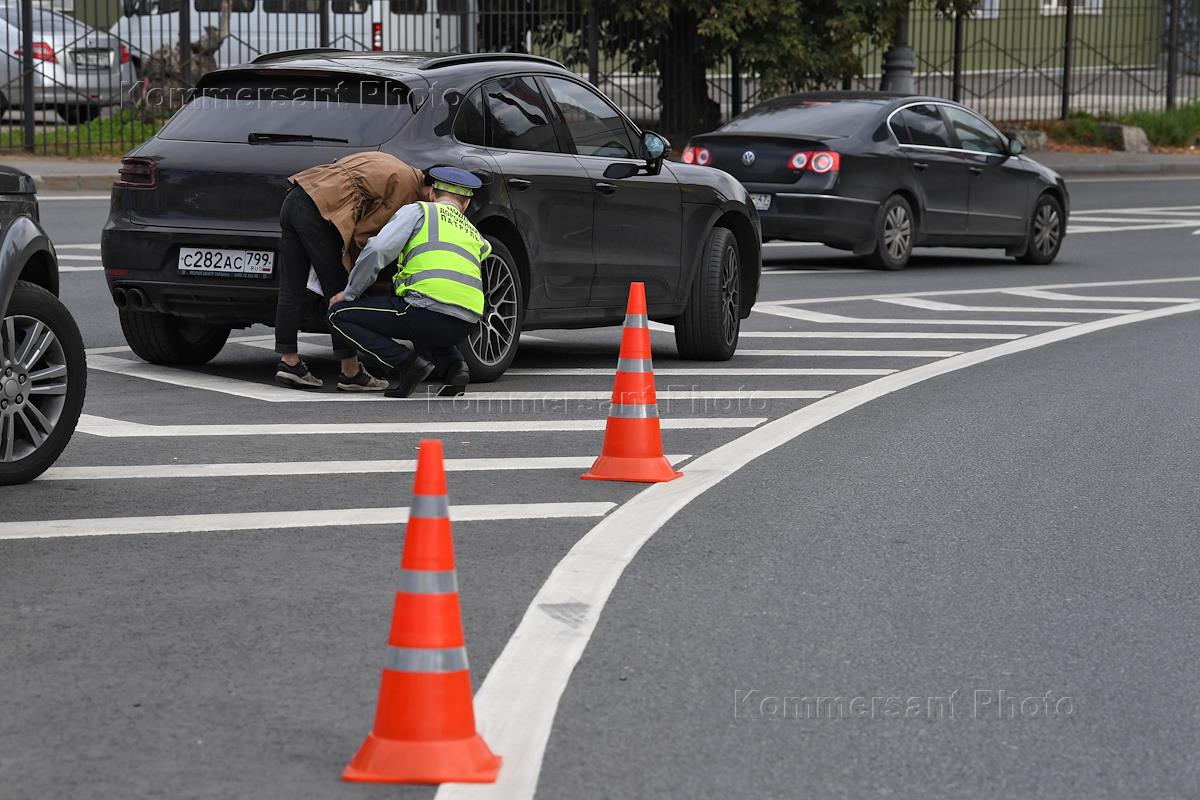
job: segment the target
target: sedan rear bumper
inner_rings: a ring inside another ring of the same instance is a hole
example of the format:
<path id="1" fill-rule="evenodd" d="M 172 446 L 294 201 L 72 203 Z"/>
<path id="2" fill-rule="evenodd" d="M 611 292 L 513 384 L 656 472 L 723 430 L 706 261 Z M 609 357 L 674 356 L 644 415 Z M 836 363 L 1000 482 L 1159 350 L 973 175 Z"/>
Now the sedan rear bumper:
<path id="1" fill-rule="evenodd" d="M 750 192 L 758 194 L 769 193 L 773 195 L 770 209 L 760 212 L 763 240 L 776 239 L 799 241 L 814 241 L 844 247 L 851 247 L 872 240 L 878 202 L 830 195 L 789 192 L 772 192 L 769 186 L 747 186 Z"/>

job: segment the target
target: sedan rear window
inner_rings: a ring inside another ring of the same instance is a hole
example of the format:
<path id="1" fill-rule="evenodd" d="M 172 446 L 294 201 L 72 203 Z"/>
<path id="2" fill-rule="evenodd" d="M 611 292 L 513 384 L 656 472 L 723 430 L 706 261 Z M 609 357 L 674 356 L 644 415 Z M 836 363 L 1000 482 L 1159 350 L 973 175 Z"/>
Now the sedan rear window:
<path id="1" fill-rule="evenodd" d="M 314 77 L 296 76 L 266 76 L 223 85 L 203 86 L 158 134 L 160 138 L 175 140 L 241 143 L 250 141 L 252 134 L 257 141 L 284 141 L 285 137 L 295 144 L 308 142 L 356 147 L 379 145 L 393 137 L 412 116 L 407 87 L 397 82 L 323 75 Z"/>
<path id="2" fill-rule="evenodd" d="M 858 132 L 878 115 L 881 106 L 877 103 L 868 101 L 790 101 L 784 102 L 774 101 L 761 104 L 745 112 L 722 128 L 723 132 L 745 132 L 794 135 L 811 134 L 829 136 L 851 136 Z"/>

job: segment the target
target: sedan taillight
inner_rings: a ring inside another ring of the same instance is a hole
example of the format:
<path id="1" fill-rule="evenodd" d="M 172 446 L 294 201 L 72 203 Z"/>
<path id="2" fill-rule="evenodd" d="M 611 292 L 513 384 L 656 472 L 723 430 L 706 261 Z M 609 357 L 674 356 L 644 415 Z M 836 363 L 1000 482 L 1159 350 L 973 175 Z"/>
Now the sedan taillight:
<path id="1" fill-rule="evenodd" d="M 840 154 L 833 151 L 802 151 L 794 154 L 789 158 L 788 167 L 793 170 L 800 171 L 805 169 L 820 174 L 840 171 Z"/>
<path id="2" fill-rule="evenodd" d="M 712 157 L 711 153 L 707 148 L 687 146 L 682 155 L 683 162 L 689 164 L 695 164 L 703 166 L 708 166 L 712 164 Z"/>
<path id="3" fill-rule="evenodd" d="M 131 62 L 131 54 L 127 47 L 123 44 L 119 45 L 120 59 L 120 63 L 124 64 Z"/>
<path id="4" fill-rule="evenodd" d="M 149 159 L 141 158 L 123 158 L 119 170 L 119 176 L 114 185 L 119 187 L 138 188 L 154 188 L 157 183 L 157 170 L 155 162 Z"/>
<path id="5" fill-rule="evenodd" d="M 31 55 L 33 60 L 51 63 L 59 63 L 52 45 L 46 42 L 36 42 L 32 44 Z M 23 55 L 23 49 L 18 48 L 13 51 L 14 56 L 19 57 Z"/>

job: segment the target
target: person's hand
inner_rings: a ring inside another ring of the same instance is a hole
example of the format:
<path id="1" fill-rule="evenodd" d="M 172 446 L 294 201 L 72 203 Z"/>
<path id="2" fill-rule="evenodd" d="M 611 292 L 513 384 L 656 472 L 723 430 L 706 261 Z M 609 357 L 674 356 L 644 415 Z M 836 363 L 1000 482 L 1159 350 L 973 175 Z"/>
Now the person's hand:
<path id="1" fill-rule="evenodd" d="M 339 303 L 344 302 L 345 298 L 344 291 L 336 293 L 329 301 L 329 306 L 331 307 Z"/>

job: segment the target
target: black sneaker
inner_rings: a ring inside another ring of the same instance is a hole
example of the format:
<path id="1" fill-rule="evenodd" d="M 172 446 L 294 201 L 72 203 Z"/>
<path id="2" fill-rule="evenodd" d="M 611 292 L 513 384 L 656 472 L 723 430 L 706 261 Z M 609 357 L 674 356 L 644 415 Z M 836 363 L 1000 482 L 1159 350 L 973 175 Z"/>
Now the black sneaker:
<path id="1" fill-rule="evenodd" d="M 460 362 L 456 365 L 443 371 L 443 384 L 437 392 L 437 397 L 455 397 L 464 395 L 468 384 L 470 375 L 468 365 L 464 362 Z"/>
<path id="2" fill-rule="evenodd" d="M 323 381 L 312 375 L 307 366 L 302 360 L 295 366 L 289 365 L 281 359 L 276 366 L 275 380 L 279 383 L 290 388 L 307 389 L 318 389 L 323 387 Z"/>
<path id="3" fill-rule="evenodd" d="M 353 392 L 377 392 L 386 390 L 388 386 L 387 381 L 374 377 L 364 368 L 360 366 L 359 371 L 351 378 L 339 372 L 337 387 L 338 391 Z"/>
<path id="4" fill-rule="evenodd" d="M 403 369 L 396 385 L 385 392 L 385 396 L 389 398 L 406 398 L 410 397 L 418 385 L 428 377 L 434 371 L 434 364 L 420 357 L 416 356 L 410 365 Z"/>

